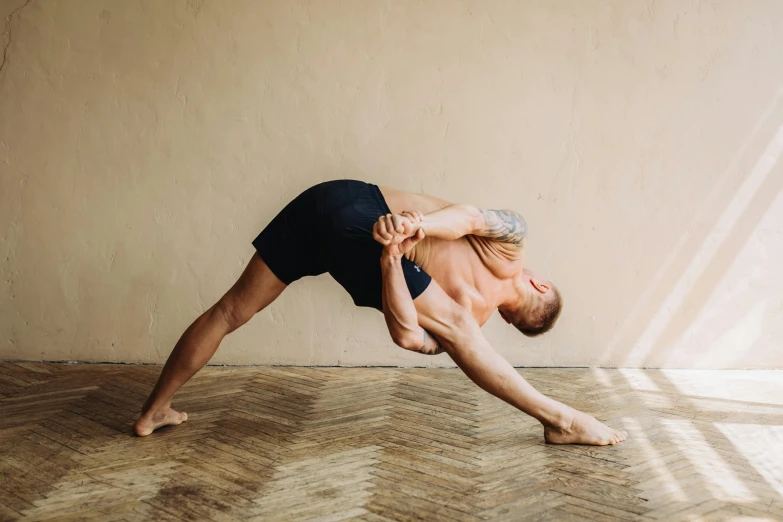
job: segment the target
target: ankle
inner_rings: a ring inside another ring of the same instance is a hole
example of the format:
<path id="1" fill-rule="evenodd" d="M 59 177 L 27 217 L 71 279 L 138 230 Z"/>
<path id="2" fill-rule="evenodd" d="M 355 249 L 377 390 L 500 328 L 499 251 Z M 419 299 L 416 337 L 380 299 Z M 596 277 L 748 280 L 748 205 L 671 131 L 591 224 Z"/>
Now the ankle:
<path id="1" fill-rule="evenodd" d="M 170 400 L 162 403 L 150 402 L 145 403 L 142 409 L 142 416 L 151 416 L 156 413 L 168 410 L 170 407 Z"/>
<path id="2" fill-rule="evenodd" d="M 567 431 L 572 427 L 576 414 L 576 410 L 563 404 L 558 403 L 558 407 L 554 408 L 546 414 L 545 418 L 539 420 L 545 427 L 554 428 L 560 430 Z"/>

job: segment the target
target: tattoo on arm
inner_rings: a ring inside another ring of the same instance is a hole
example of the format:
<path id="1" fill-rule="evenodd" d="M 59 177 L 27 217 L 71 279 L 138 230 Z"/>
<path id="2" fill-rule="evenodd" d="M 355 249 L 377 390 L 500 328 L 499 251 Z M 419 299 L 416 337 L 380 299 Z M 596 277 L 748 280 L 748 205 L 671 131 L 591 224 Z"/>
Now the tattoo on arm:
<path id="1" fill-rule="evenodd" d="M 527 231 L 526 223 L 522 216 L 518 213 L 510 210 L 497 210 L 479 209 L 485 221 L 485 228 L 481 231 L 480 235 L 486 237 L 492 238 L 498 241 L 506 243 L 510 243 L 518 247 L 523 246 Z"/>
<path id="2" fill-rule="evenodd" d="M 442 347 L 441 347 L 437 340 L 430 335 L 426 330 L 423 330 L 424 334 L 424 340 L 422 345 L 417 352 L 428 355 L 436 355 L 444 352 L 446 350 Z"/>

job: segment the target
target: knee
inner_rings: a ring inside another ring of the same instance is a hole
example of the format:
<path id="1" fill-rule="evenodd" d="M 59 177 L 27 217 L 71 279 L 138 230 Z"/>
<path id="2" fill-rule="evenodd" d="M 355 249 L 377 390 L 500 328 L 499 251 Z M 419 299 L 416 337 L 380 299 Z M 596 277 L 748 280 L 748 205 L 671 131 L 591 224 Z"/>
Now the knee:
<path id="1" fill-rule="evenodd" d="M 250 320 L 254 313 L 241 303 L 234 298 L 224 297 L 216 304 L 214 310 L 217 320 L 224 324 L 228 332 L 232 332 Z"/>

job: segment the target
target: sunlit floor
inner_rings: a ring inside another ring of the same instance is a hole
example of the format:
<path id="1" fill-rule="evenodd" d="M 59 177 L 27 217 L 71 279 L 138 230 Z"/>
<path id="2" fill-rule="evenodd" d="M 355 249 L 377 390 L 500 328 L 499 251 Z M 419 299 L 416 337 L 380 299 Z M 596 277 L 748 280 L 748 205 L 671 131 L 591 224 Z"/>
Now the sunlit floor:
<path id="1" fill-rule="evenodd" d="M 117 520 L 314 520 L 783 520 L 783 371 L 679 371 L 528 369 L 519 371 L 542 391 L 629 432 L 629 440 L 620 446 L 601 448 L 545 445 L 539 424 L 477 388 L 459 370 L 311 368 L 211 368 L 199 374 L 177 397 L 174 406 L 189 412 L 189 421 L 142 439 L 131 436 L 131 425 L 160 368 L 147 366 L 19 364 L 0 363 L 0 519 Z"/>

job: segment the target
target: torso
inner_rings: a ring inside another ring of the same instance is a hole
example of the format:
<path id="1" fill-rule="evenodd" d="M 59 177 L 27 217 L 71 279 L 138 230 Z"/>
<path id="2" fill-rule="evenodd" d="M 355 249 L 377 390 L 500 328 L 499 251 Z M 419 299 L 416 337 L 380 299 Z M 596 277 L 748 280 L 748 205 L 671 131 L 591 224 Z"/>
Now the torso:
<path id="1" fill-rule="evenodd" d="M 505 283 L 504 266 L 498 266 L 498 261 L 494 260 L 491 267 L 483 254 L 487 246 L 487 239 L 470 236 L 466 236 L 457 240 L 449 241 L 436 238 L 425 238 L 412 249 L 406 256 L 420 266 L 435 279 L 447 294 L 464 308 L 468 309 L 479 324 L 483 325 L 491 316 L 499 304 L 500 289 Z M 426 214 L 450 205 L 448 201 L 432 196 L 417 194 L 381 187 L 381 191 L 391 211 L 396 214 L 407 210 L 417 210 Z M 508 274 L 515 271 L 509 266 Z"/>

